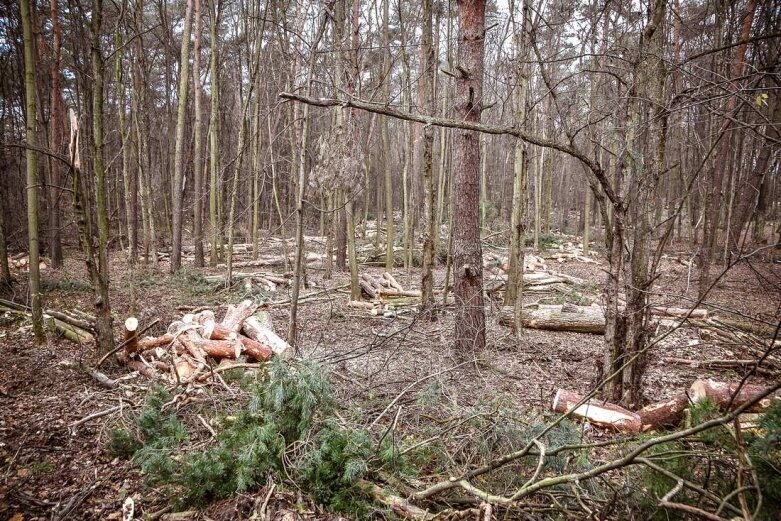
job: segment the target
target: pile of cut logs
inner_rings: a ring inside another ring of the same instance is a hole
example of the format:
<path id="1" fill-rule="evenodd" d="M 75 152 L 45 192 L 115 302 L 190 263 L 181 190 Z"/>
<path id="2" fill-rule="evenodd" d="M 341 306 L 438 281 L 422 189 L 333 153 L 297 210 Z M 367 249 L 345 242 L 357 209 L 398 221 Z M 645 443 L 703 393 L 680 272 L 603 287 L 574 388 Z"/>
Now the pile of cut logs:
<path id="1" fill-rule="evenodd" d="M 171 323 L 166 333 L 160 336 L 137 338 L 138 320 L 131 316 L 125 322 L 125 350 L 117 357 L 131 368 L 150 378 L 167 378 L 174 382 L 191 382 L 205 379 L 212 372 L 236 366 L 236 363 L 222 364 L 213 370 L 211 360 L 221 361 L 227 359 L 242 362 L 246 360 L 265 362 L 273 356 L 288 358 L 294 355 L 290 345 L 275 333 L 268 313 L 257 309 L 258 305 L 249 300 L 245 300 L 237 305 L 230 305 L 221 321 L 216 321 L 214 313 L 209 310 L 184 315 L 181 320 Z"/>
<path id="2" fill-rule="evenodd" d="M 21 270 L 27 270 L 29 263 L 29 254 L 25 252 L 21 252 L 16 254 L 9 257 L 9 267 L 14 268 Z M 43 270 L 47 269 L 47 264 L 43 260 L 39 260 L 39 269 Z"/>
<path id="3" fill-rule="evenodd" d="M 384 272 L 380 277 L 371 275 L 367 273 L 362 273 L 359 282 L 362 291 L 362 295 L 372 299 L 392 298 L 397 297 L 420 297 L 420 291 L 416 290 L 405 290 L 390 273 Z"/>
<path id="4" fill-rule="evenodd" d="M 422 292 L 418 290 L 406 290 L 389 272 L 385 272 L 380 276 L 375 276 L 364 272 L 360 277 L 359 282 L 361 289 L 362 297 L 370 299 L 369 301 L 348 301 L 347 306 L 354 309 L 366 309 L 373 315 L 382 315 L 387 317 L 396 316 L 401 308 L 406 306 L 416 307 Z"/>
<path id="5" fill-rule="evenodd" d="M 540 293 L 557 292 L 570 293 L 570 287 L 584 285 L 585 281 L 579 278 L 564 274 L 546 270 L 536 271 L 532 269 L 526 269 L 523 276 L 524 288 L 523 292 L 532 293 Z M 485 277 L 485 291 L 489 294 L 504 290 L 507 282 L 507 276 L 504 270 L 495 269 L 487 270 Z"/>
<path id="6" fill-rule="evenodd" d="M 264 272 L 236 272 L 232 274 L 232 280 L 242 282 L 246 291 L 250 291 L 257 287 L 268 292 L 276 292 L 279 287 L 286 287 L 290 286 L 293 274 L 289 273 L 280 274 Z M 210 283 L 225 282 L 225 275 L 209 275 L 203 278 Z"/>
<path id="7" fill-rule="evenodd" d="M 599 264 L 599 262 L 583 252 L 583 244 L 581 243 L 566 242 L 566 243 L 559 245 L 558 250 L 553 249 L 546 253 L 545 259 L 552 260 L 562 263 L 569 261 L 576 261 L 584 263 Z"/>
<path id="8" fill-rule="evenodd" d="M 671 399 L 649 405 L 636 412 L 631 411 L 620 406 L 596 399 L 590 399 L 579 405 L 583 397 L 571 391 L 559 389 L 554 398 L 552 406 L 553 411 L 560 413 L 571 413 L 572 417 L 583 419 L 596 426 L 615 430 L 620 432 L 635 433 L 678 426 L 686 415 L 686 410 L 693 404 L 709 399 L 713 401 L 720 410 L 735 409 L 753 400 L 766 392 L 767 388 L 759 385 L 736 382 L 727 383 L 706 379 L 695 381 L 688 390 L 680 393 Z M 777 401 L 781 400 L 780 396 L 769 395 L 756 403 L 747 411 L 754 413 L 764 411 Z"/>

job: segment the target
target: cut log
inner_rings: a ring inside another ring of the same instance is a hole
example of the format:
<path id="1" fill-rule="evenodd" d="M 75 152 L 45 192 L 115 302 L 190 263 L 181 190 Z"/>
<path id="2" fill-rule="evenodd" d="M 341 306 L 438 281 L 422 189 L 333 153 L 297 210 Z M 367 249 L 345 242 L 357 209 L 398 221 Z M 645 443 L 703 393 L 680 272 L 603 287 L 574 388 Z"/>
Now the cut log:
<path id="1" fill-rule="evenodd" d="M 269 361 L 273 354 L 272 348 L 260 342 L 241 335 L 238 339 L 242 344 L 244 348 L 244 352 L 251 357 L 258 361 Z"/>
<path id="2" fill-rule="evenodd" d="M 720 409 L 726 409 L 729 405 L 732 410 L 743 405 L 758 395 L 763 393 L 767 388 L 763 386 L 754 384 L 743 384 L 741 387 L 739 382 L 719 382 L 709 379 L 702 379 L 694 382 L 689 390 L 689 396 L 694 403 L 707 399 L 713 400 Z M 768 396 L 750 408 L 748 412 L 759 412 L 765 410 L 781 398 L 777 396 Z"/>
<path id="3" fill-rule="evenodd" d="M 131 370 L 136 371 L 141 374 L 148 378 L 152 379 L 156 379 L 160 376 L 158 372 L 154 369 L 146 365 L 138 360 L 131 360 L 128 364 L 128 366 Z"/>
<path id="4" fill-rule="evenodd" d="M 243 322 L 254 314 L 258 306 L 251 300 L 247 299 L 244 300 L 236 306 L 229 306 L 225 316 L 222 321 L 221 324 L 230 330 L 238 333 L 241 329 Z"/>
<path id="5" fill-rule="evenodd" d="M 62 336 L 71 341 L 78 344 L 85 344 L 94 342 L 94 336 L 87 331 L 67 323 L 63 322 L 47 313 L 43 314 L 44 323 L 49 330 L 62 334 Z"/>
<path id="6" fill-rule="evenodd" d="M 602 309 L 596 306 L 580 306 L 564 307 L 560 305 L 541 306 L 535 310 L 524 310 L 522 314 L 522 325 L 526 328 L 557 331 L 565 331 L 596 334 L 604 334 L 605 328 L 605 317 Z M 515 322 L 514 309 L 509 306 L 504 306 L 500 312 L 499 323 L 503 325 L 513 327 Z"/>
<path id="7" fill-rule="evenodd" d="M 348 307 L 356 309 L 366 309 L 370 310 L 374 308 L 374 304 L 370 303 L 372 302 L 354 301 L 350 300 L 347 304 Z"/>
<path id="8" fill-rule="evenodd" d="M 361 289 L 369 298 L 373 299 L 377 298 L 377 293 L 371 283 L 363 279 L 359 280 L 359 285 Z"/>
<path id="9" fill-rule="evenodd" d="M 642 424 L 641 430 L 645 431 L 667 427 L 673 427 L 678 425 L 682 420 L 686 410 L 690 404 L 689 397 L 684 391 L 669 400 L 649 405 L 638 411 Z"/>
<path id="10" fill-rule="evenodd" d="M 175 335 L 168 333 L 157 337 L 150 336 L 139 339 L 136 344 L 134 353 L 140 351 L 142 352 L 147 350 L 170 345 L 175 340 Z"/>
<path id="11" fill-rule="evenodd" d="M 94 316 L 91 320 L 83 318 L 78 318 L 66 313 L 48 309 L 45 313 L 65 323 L 87 331 L 94 331 L 96 326 Z"/>
<path id="12" fill-rule="evenodd" d="M 202 338 L 198 336 L 197 332 L 190 330 L 181 335 L 178 339 L 181 343 L 190 354 L 196 360 L 202 363 L 206 363 L 206 353 L 199 345 Z"/>
<path id="13" fill-rule="evenodd" d="M 287 359 L 293 356 L 293 348 L 284 340 L 277 335 L 269 324 L 264 322 L 262 314 L 247 318 L 243 323 L 242 332 L 248 338 L 270 348 L 274 355 L 280 357 Z"/>
<path id="14" fill-rule="evenodd" d="M 599 400 L 591 399 L 576 407 L 577 403 L 581 401 L 583 397 L 573 392 L 559 388 L 555 396 L 552 407 L 555 412 L 562 413 L 572 412 L 572 416 L 587 420 L 591 423 L 600 427 L 613 429 L 622 432 L 636 433 L 640 431 L 642 423 L 639 415 L 616 405 Z"/>
<path id="15" fill-rule="evenodd" d="M 651 307 L 651 314 L 653 315 L 667 317 L 698 319 L 708 319 L 708 310 L 699 308 L 695 309 L 665 307 Z"/>
<path id="16" fill-rule="evenodd" d="M 400 285 L 392 275 L 392 274 L 388 272 L 384 272 L 382 276 L 385 279 L 389 282 L 391 288 L 397 289 L 398 291 L 403 292 L 404 288 Z"/>
<path id="17" fill-rule="evenodd" d="M 380 288 L 376 291 L 379 296 L 392 297 L 420 297 L 421 293 L 417 290 L 398 290 L 394 288 Z"/>
<path id="18" fill-rule="evenodd" d="M 137 335 L 138 323 L 138 319 L 134 317 L 129 317 L 125 320 L 124 325 L 123 340 L 126 342 L 125 349 L 127 353 L 131 353 L 136 352 L 138 340 Z"/>
<path id="19" fill-rule="evenodd" d="M 180 381 L 186 381 L 190 380 L 197 371 L 197 368 L 188 361 L 186 360 L 180 360 L 175 363 L 174 368 L 177 374 Z"/>

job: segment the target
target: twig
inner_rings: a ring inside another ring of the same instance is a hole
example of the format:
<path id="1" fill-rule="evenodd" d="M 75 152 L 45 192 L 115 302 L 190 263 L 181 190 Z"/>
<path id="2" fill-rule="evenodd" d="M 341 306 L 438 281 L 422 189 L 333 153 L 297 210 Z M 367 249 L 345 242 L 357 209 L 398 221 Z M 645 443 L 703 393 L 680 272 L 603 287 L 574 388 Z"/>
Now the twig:
<path id="1" fill-rule="evenodd" d="M 212 427 L 210 426 L 203 416 L 199 415 L 197 415 L 197 416 L 200 421 L 204 426 L 210 433 L 212 437 L 216 437 L 216 434 Z"/>
<path id="2" fill-rule="evenodd" d="M 431 374 L 421 378 L 412 383 L 402 390 L 388 405 L 369 426 L 369 428 L 374 427 L 383 416 L 410 390 L 419 384 L 431 378 L 436 377 L 465 365 L 474 363 L 474 359 L 469 361 L 463 362 L 449 368 L 447 368 L 436 373 Z"/>
<path id="3" fill-rule="evenodd" d="M 122 405 L 118 405 L 89 415 L 81 419 L 70 424 L 69 425 L 70 428 L 75 428 L 94 419 L 109 415 L 122 409 Z"/>

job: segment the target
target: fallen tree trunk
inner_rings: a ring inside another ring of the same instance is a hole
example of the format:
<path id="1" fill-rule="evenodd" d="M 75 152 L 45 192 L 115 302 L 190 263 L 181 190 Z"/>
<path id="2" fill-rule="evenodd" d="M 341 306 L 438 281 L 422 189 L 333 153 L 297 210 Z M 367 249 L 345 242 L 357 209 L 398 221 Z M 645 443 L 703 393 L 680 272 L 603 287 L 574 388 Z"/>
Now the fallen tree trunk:
<path id="1" fill-rule="evenodd" d="M 572 412 L 572 416 L 587 420 L 600 427 L 609 428 L 622 432 L 636 433 L 641 430 L 642 423 L 639 415 L 619 406 L 595 399 L 591 399 L 576 407 L 577 403 L 581 401 L 583 397 L 573 392 L 559 388 L 555 396 L 552 407 L 555 412 L 562 413 Z"/>
<path id="2" fill-rule="evenodd" d="M 78 344 L 94 343 L 94 337 L 90 332 L 80 327 L 61 320 L 52 315 L 49 310 L 44 310 L 43 317 L 45 326 L 48 330 L 61 334 L 67 339 Z M 4 309 L 10 313 L 30 318 L 31 314 L 26 306 L 10 301 L 4 299 L 0 299 L 0 309 Z"/>
<path id="3" fill-rule="evenodd" d="M 687 393 L 683 392 L 669 400 L 649 405 L 637 412 L 641 419 L 641 431 L 677 426 L 683 418 L 686 410 L 689 406 L 691 402 Z"/>
<path id="4" fill-rule="evenodd" d="M 94 316 L 91 320 L 73 317 L 66 313 L 53 310 L 46 310 L 45 313 L 63 322 L 87 331 L 94 331 L 96 326 Z"/>
<path id="5" fill-rule="evenodd" d="M 597 334 L 604 334 L 605 328 L 605 317 L 601 308 L 594 306 L 554 305 L 541 305 L 535 310 L 523 310 L 521 318 L 523 327 L 526 328 L 557 331 L 564 331 Z M 499 323 L 506 326 L 515 327 L 514 309 L 510 306 L 504 306 L 500 312 Z"/>
<path id="6" fill-rule="evenodd" d="M 44 313 L 43 318 L 45 323 L 49 329 L 62 334 L 67 339 L 78 344 L 85 344 L 94 342 L 94 338 L 92 334 L 85 330 L 67 323 L 63 322 L 47 313 Z"/>
<path id="7" fill-rule="evenodd" d="M 695 309 L 664 307 L 652 307 L 650 311 L 652 315 L 667 317 L 698 319 L 708 319 L 708 310 L 699 308 Z"/>
<path id="8" fill-rule="evenodd" d="M 761 385 L 744 383 L 741 387 L 740 382 L 717 382 L 710 379 L 696 380 L 689 390 L 689 396 L 694 403 L 709 399 L 713 400 L 720 409 L 733 409 L 741 406 L 750 401 L 755 397 L 765 392 L 767 388 Z M 779 396 L 768 396 L 760 401 L 751 408 L 748 412 L 758 412 L 767 409 L 775 402 L 779 400 Z"/>

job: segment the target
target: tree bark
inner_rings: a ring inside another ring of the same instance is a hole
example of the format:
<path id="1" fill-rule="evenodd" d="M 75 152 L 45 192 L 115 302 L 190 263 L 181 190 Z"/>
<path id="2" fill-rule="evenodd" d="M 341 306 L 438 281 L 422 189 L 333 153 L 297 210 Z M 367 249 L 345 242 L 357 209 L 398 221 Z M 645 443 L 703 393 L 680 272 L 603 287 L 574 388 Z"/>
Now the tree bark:
<path id="1" fill-rule="evenodd" d="M 170 264 L 171 273 L 177 272 L 181 266 L 183 203 L 184 194 L 183 187 L 184 166 L 183 161 L 185 122 L 187 103 L 189 79 L 189 53 L 192 19 L 193 0 L 187 0 L 183 29 L 180 59 L 180 71 L 178 94 L 178 102 L 174 157 L 174 168 L 172 180 L 172 250 Z"/>
<path id="2" fill-rule="evenodd" d="M 454 226 L 454 293 L 457 304 L 455 322 L 455 348 L 459 356 L 465 356 L 474 351 L 481 351 L 485 346 L 485 316 L 482 289 L 482 253 L 480 236 L 479 194 L 480 160 L 479 141 L 477 132 L 462 129 L 455 132 L 454 147 L 454 171 L 455 205 Z M 485 0 L 457 0 L 459 22 L 456 90 L 455 97 L 456 119 L 479 124 L 481 118 L 483 94 Z"/>
<path id="3" fill-rule="evenodd" d="M 20 0 L 20 7 L 23 32 L 24 52 L 24 60 L 26 135 L 27 144 L 31 146 L 26 149 L 26 181 L 28 238 L 29 248 L 28 285 L 32 311 L 32 320 L 34 336 L 37 343 L 45 342 L 40 289 L 38 215 L 38 161 L 37 152 L 30 147 L 36 147 L 37 137 L 36 87 L 32 24 L 31 19 L 32 12 L 29 0 Z"/>
<path id="4" fill-rule="evenodd" d="M 50 0 L 50 15 L 52 26 L 52 54 L 50 96 L 50 147 L 56 153 L 61 153 L 63 144 L 64 114 L 64 103 L 61 90 L 61 76 L 62 32 L 59 17 L 58 0 Z M 52 266 L 56 269 L 62 266 L 63 260 L 60 207 L 61 166 L 60 162 L 55 160 L 50 162 L 49 216 L 49 254 Z"/>
<path id="5" fill-rule="evenodd" d="M 194 187 L 193 195 L 194 203 L 193 228 L 194 252 L 194 267 L 204 267 L 203 234 L 203 191 L 204 187 L 203 174 L 203 167 L 202 136 L 203 132 L 202 123 L 202 89 L 200 80 L 201 64 L 202 16 L 202 0 L 194 0 L 194 14 L 195 18 L 194 25 L 193 68 L 194 124 L 194 140 L 193 163 Z M 212 46 L 216 42 L 212 41 Z"/>
<path id="6" fill-rule="evenodd" d="M 429 309 L 434 306 L 433 287 L 433 269 L 435 258 L 435 238 L 438 231 L 435 221 L 434 203 L 433 163 L 434 129 L 427 125 L 423 130 L 423 152 L 421 164 L 424 193 L 423 251 L 421 282 L 421 310 Z M 436 60 L 433 42 L 433 0 L 423 0 L 423 26 L 421 58 L 420 88 L 422 92 L 423 105 L 422 109 L 429 114 L 434 114 L 434 85 L 436 77 Z"/>
<path id="7" fill-rule="evenodd" d="M 210 257 L 210 265 L 215 266 L 219 260 L 218 251 L 218 243 L 221 243 L 221 231 L 218 216 L 218 199 L 220 195 L 219 177 L 220 165 L 219 149 L 220 115 L 219 78 L 218 56 L 219 46 L 218 31 L 220 12 L 217 0 L 211 0 L 210 39 L 210 93 L 211 97 L 210 108 L 209 139 L 210 149 L 209 153 L 210 157 L 209 170 L 210 170 L 209 201 L 211 236 Z"/>

